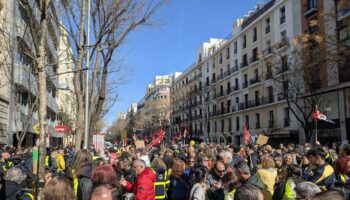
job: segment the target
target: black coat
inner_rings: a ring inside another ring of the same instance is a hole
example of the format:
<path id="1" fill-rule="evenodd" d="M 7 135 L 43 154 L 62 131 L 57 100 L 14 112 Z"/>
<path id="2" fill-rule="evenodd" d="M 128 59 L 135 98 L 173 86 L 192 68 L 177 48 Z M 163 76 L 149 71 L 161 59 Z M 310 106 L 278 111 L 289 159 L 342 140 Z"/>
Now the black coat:
<path id="1" fill-rule="evenodd" d="M 22 189 L 21 185 L 15 182 L 11 181 L 5 181 L 5 182 L 2 187 L 0 193 L 0 199 L 13 200 L 17 200 L 18 195 L 22 190 Z"/>

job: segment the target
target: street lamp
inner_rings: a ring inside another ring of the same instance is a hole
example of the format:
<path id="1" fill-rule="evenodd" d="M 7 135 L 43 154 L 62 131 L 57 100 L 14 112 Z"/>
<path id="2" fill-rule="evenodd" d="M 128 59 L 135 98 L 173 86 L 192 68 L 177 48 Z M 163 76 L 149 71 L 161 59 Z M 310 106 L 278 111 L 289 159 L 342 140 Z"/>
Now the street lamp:
<path id="1" fill-rule="evenodd" d="M 84 149 L 87 149 L 88 145 L 89 127 L 89 104 L 89 98 L 88 100 L 89 92 L 89 64 L 90 60 L 89 56 L 90 50 L 89 52 L 90 34 L 90 6 L 90 0 L 88 0 L 88 10 L 87 17 L 88 15 L 87 24 L 87 46 L 88 48 L 86 54 L 86 69 L 87 67 L 86 76 L 86 81 L 85 100 L 85 120 L 84 139 Z"/>

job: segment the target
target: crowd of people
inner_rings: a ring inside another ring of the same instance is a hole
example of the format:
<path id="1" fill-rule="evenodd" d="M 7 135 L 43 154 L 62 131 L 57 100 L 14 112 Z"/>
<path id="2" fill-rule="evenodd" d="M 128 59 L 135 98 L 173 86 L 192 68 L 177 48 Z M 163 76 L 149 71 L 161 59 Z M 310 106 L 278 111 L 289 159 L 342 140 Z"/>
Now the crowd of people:
<path id="1" fill-rule="evenodd" d="M 350 145 L 326 147 L 326 146 L 306 144 L 302 145 L 282 144 L 275 148 L 268 144 L 239 146 L 231 145 L 195 143 L 191 140 L 190 144 L 183 144 L 161 145 L 147 149 L 138 149 L 132 145 L 107 149 L 103 152 L 97 151 L 92 144 L 89 149 L 82 149 L 75 152 L 73 146 L 69 145 L 64 148 L 47 148 L 45 183 L 43 187 L 45 200 L 113 200 L 117 199 L 154 200 L 290 200 L 298 199 L 321 200 L 339 200 L 350 199 Z M 0 199 L 13 200 L 30 200 L 35 199 L 36 177 L 33 173 L 32 148 L 22 148 L 18 149 L 8 146 L 2 148 L 0 166 Z"/>

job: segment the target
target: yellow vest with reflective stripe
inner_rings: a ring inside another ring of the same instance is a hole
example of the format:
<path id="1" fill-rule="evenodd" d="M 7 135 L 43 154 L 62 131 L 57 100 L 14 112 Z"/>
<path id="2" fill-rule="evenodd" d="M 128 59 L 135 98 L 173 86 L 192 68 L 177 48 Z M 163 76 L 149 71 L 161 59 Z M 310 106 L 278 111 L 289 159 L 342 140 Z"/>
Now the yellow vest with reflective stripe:
<path id="1" fill-rule="evenodd" d="M 166 195 L 167 185 L 170 184 L 170 180 L 168 180 L 167 171 L 164 172 L 164 176 L 160 181 L 158 174 L 152 169 L 155 172 L 156 176 L 156 182 L 154 184 L 155 195 L 155 199 L 165 199 L 166 197 Z"/>
<path id="2" fill-rule="evenodd" d="M 285 189 L 284 198 L 291 199 L 295 199 L 296 197 L 294 190 L 295 184 L 294 180 L 292 179 L 294 178 L 289 178 L 286 183 Z"/>

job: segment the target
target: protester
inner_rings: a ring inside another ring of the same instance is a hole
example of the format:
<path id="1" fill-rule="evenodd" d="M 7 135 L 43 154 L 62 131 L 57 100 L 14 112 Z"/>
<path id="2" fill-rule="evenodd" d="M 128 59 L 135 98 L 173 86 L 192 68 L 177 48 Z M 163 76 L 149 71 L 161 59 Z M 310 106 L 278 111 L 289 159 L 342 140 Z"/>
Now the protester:
<path id="1" fill-rule="evenodd" d="M 129 182 L 124 179 L 120 180 L 120 184 L 124 187 L 125 187 L 128 192 L 133 192 L 135 197 L 135 200 L 151 200 L 155 199 L 154 183 L 156 182 L 156 176 L 155 172 L 151 169 L 147 167 L 145 161 L 140 159 L 136 159 L 133 164 L 133 168 L 137 177 L 137 179 L 135 183 L 133 183 Z"/>
<path id="2" fill-rule="evenodd" d="M 257 170 L 257 175 L 258 179 L 262 181 L 265 186 L 265 187 L 263 190 L 264 199 L 267 200 L 271 200 L 274 190 L 274 186 L 276 181 L 277 175 L 277 171 L 273 168 L 275 168 L 275 163 L 273 159 L 269 156 L 264 156 L 261 161 L 261 169 Z"/>
<path id="3" fill-rule="evenodd" d="M 26 192 L 23 187 L 22 183 L 26 178 L 26 176 L 20 169 L 16 168 L 11 168 L 6 171 L 6 173 L 4 177 L 4 183 L 0 191 L 0 199 L 13 200 L 24 199 L 29 200 L 34 195 L 29 192 Z"/>
<path id="4" fill-rule="evenodd" d="M 232 172 L 228 172 L 223 176 L 222 181 L 223 187 L 225 191 L 225 195 L 224 199 L 227 200 L 233 200 L 234 198 L 234 194 L 236 190 L 240 185 L 240 183 L 237 176 Z"/>
<path id="5" fill-rule="evenodd" d="M 315 184 L 311 182 L 302 182 L 298 184 L 297 184 L 295 188 L 296 194 L 296 199 L 300 199 L 309 200 L 313 199 L 313 198 L 316 194 L 321 192 L 321 189 Z"/>
<path id="6" fill-rule="evenodd" d="M 57 176 L 48 181 L 49 182 L 45 185 L 44 196 L 44 200 L 73 200 L 74 198 L 74 193 L 69 180 L 68 179 L 64 177 Z"/>
<path id="7" fill-rule="evenodd" d="M 224 191 L 222 187 L 222 179 L 226 171 L 225 165 L 223 161 L 217 160 L 219 161 L 216 161 L 213 168 L 208 175 L 206 179 L 207 195 L 209 199 L 224 199 Z"/>
<path id="8" fill-rule="evenodd" d="M 205 200 L 206 198 L 206 189 L 205 180 L 206 182 L 207 169 L 203 166 L 199 166 L 201 167 L 196 168 L 192 175 L 191 174 L 190 185 L 191 188 L 189 200 Z"/>
<path id="9" fill-rule="evenodd" d="M 320 193 L 319 193 L 314 196 L 313 200 L 331 200 L 329 199 L 336 200 L 346 200 L 342 193 L 338 191 L 324 191 Z"/>
<path id="10" fill-rule="evenodd" d="M 168 191 L 168 195 L 169 199 L 174 200 L 180 200 L 187 199 L 189 198 L 190 188 L 188 183 L 190 178 L 189 175 L 185 173 L 186 166 L 184 161 L 180 159 L 178 159 L 174 161 L 174 162 L 172 170 L 172 173 L 170 177 L 170 186 Z"/>
<path id="11" fill-rule="evenodd" d="M 234 200 L 264 200 L 264 199 L 263 195 L 261 191 L 258 187 L 251 185 L 247 184 L 242 186 L 237 189 L 234 196 Z"/>

